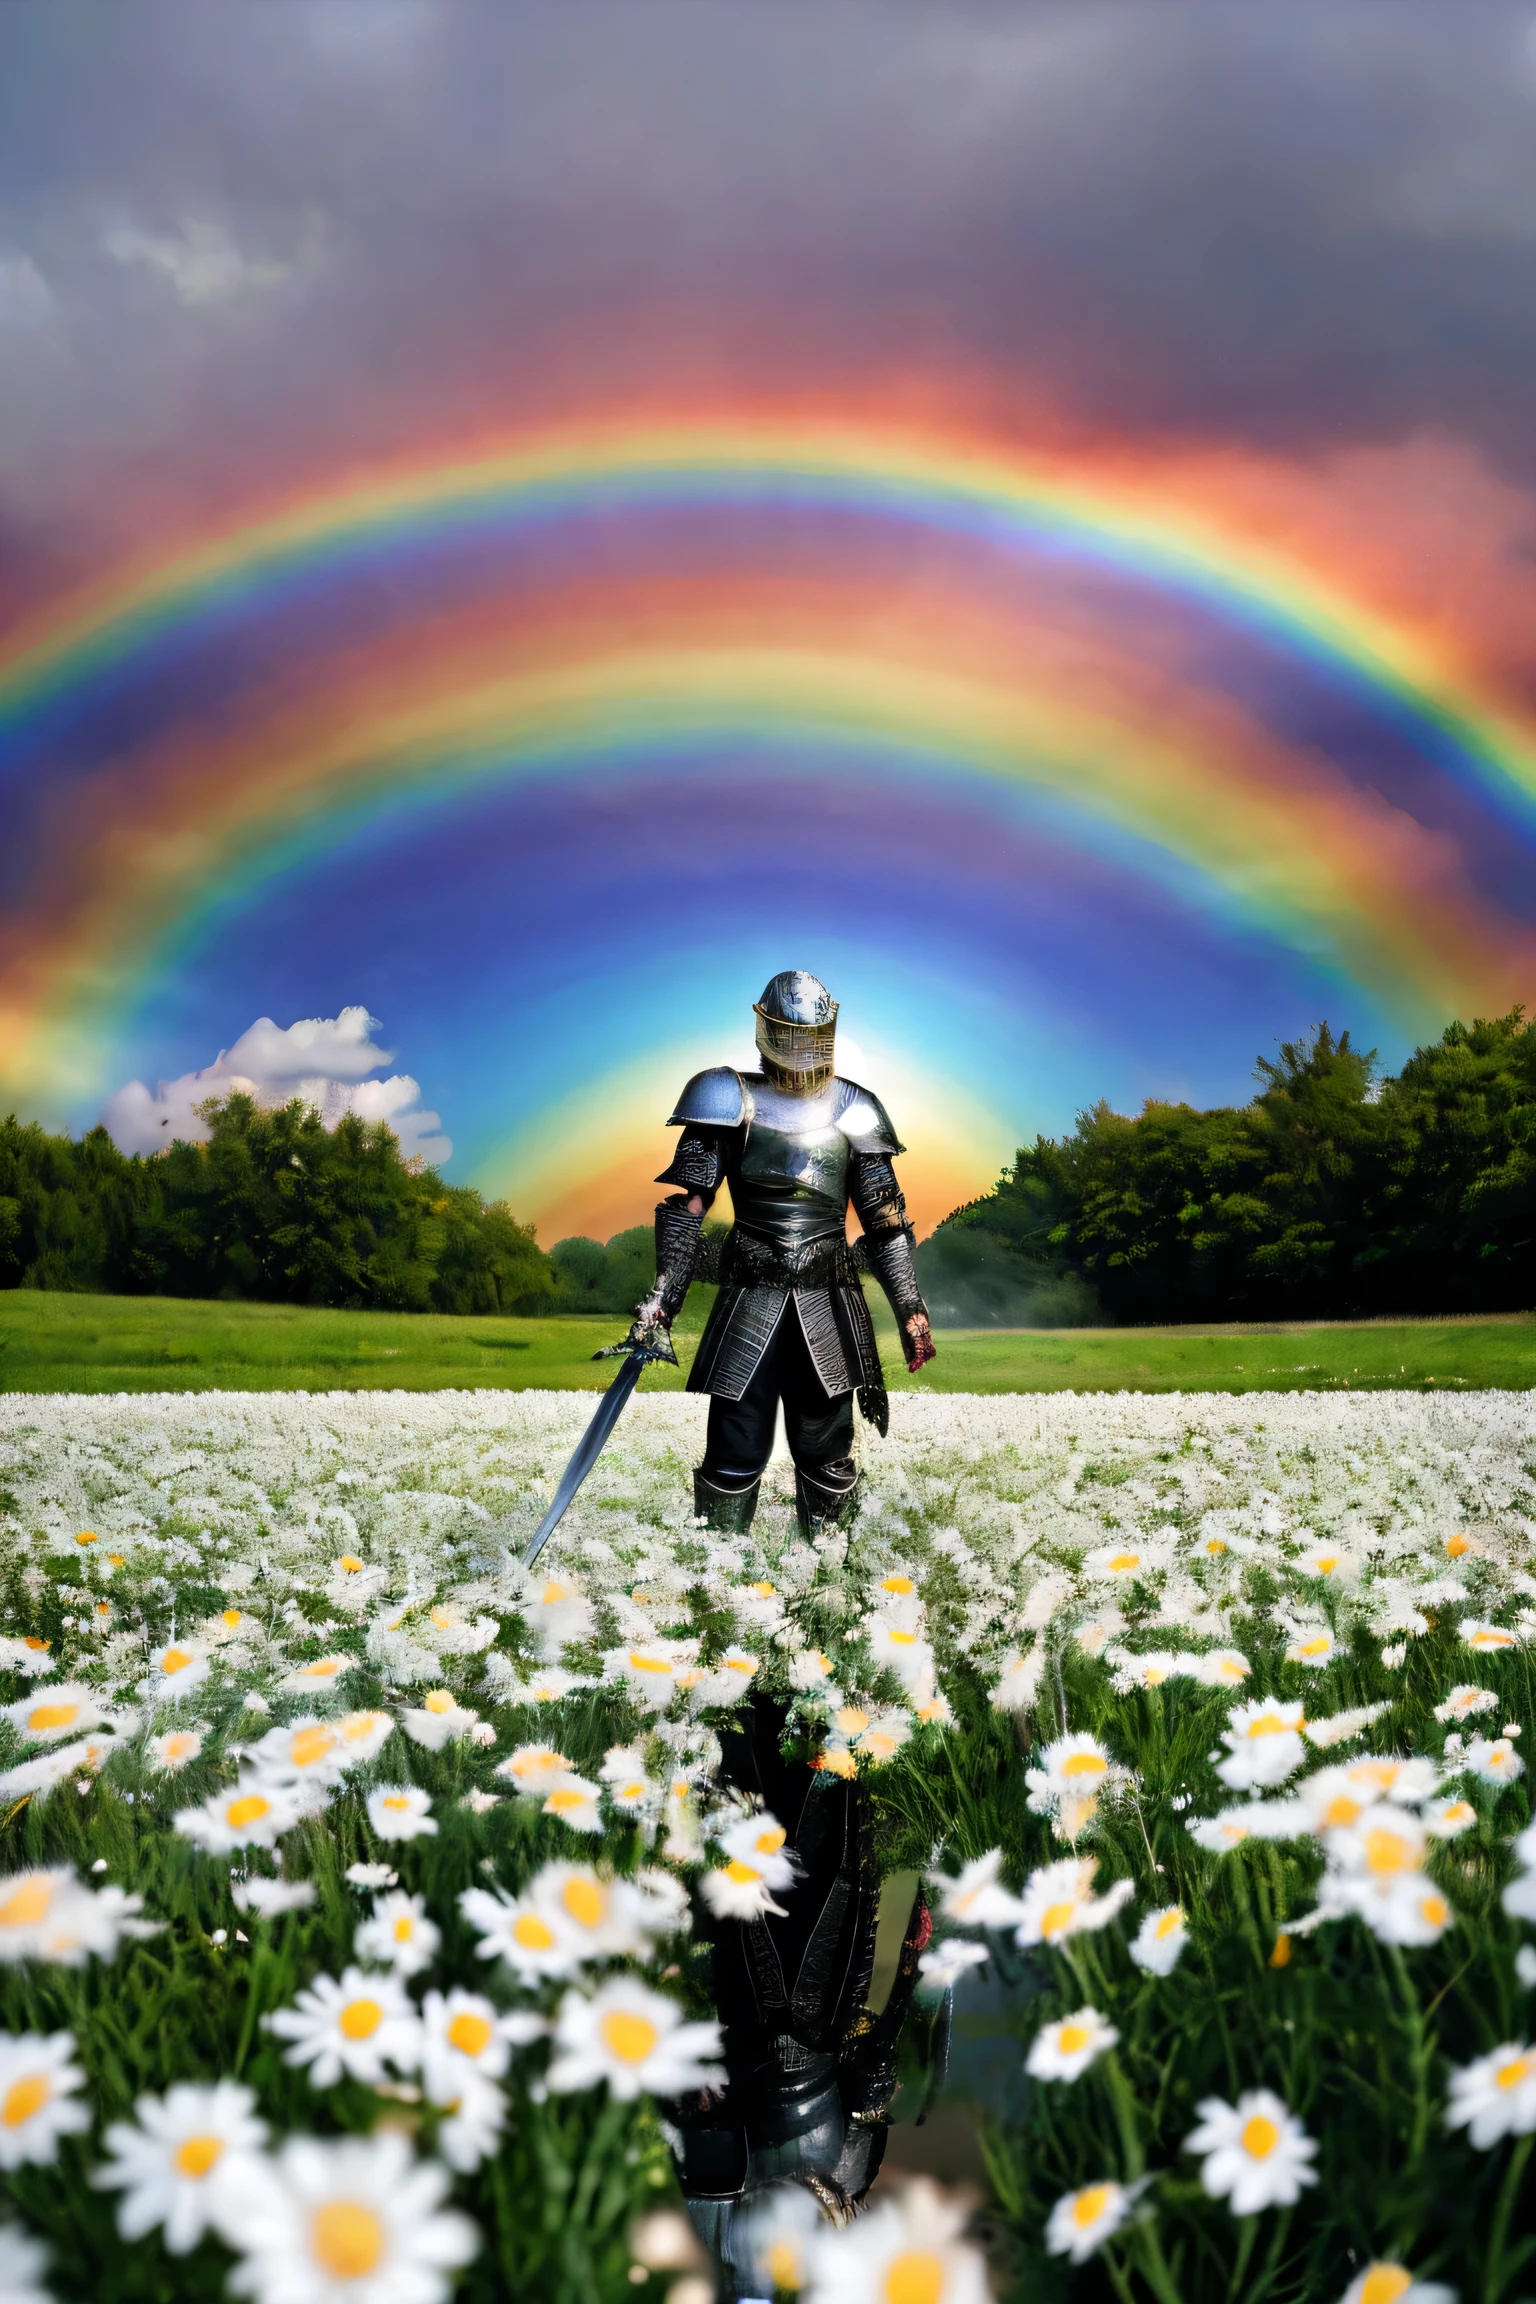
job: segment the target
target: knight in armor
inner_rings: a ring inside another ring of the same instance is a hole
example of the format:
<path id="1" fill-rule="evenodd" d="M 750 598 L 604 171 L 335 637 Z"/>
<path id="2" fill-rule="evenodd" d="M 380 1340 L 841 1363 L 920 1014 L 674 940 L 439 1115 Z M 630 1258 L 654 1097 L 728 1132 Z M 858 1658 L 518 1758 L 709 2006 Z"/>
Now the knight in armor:
<path id="1" fill-rule="evenodd" d="M 912 1372 L 935 1356 L 928 1313 L 916 1280 L 913 1233 L 891 1162 L 904 1150 L 879 1099 L 833 1069 L 837 1005 L 818 978 L 788 970 L 771 979 L 755 1009 L 760 1071 L 713 1067 L 689 1080 L 668 1122 L 682 1131 L 674 1157 L 658 1181 L 678 1188 L 656 1210 L 657 1284 L 639 1308 L 625 1349 L 640 1342 L 673 1359 L 669 1331 L 698 1268 L 703 1221 L 722 1185 L 729 1185 L 735 1221 L 719 1260 L 720 1289 L 688 1380 L 688 1389 L 711 1395 L 705 1457 L 695 1476 L 695 1509 L 716 1527 L 744 1531 L 752 1520 L 782 1401 L 802 1523 L 811 1528 L 844 1515 L 856 1486 L 853 1401 L 884 1434 L 888 1410 L 873 1327 L 860 1282 L 861 1269 L 874 1273 L 893 1308 Z M 856 1253 L 847 1239 L 846 1213 L 851 1202 L 863 1232 Z"/>

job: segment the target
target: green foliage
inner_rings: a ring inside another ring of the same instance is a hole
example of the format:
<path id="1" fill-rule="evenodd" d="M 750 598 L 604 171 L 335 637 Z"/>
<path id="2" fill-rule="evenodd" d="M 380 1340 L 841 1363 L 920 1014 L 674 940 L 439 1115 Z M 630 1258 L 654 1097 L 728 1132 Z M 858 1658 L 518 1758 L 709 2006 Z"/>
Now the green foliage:
<path id="1" fill-rule="evenodd" d="M 1376 1079 L 1374 1060 L 1326 1025 L 1258 1064 L 1259 1093 L 1247 1107 L 1206 1110 L 1152 1101 L 1133 1119 L 1100 1104 L 1082 1115 L 1072 1136 L 1023 1149 L 992 1195 L 949 1218 L 924 1249 L 930 1271 L 971 1256 L 1026 1292 L 1072 1280 L 1094 1292 L 1110 1320 L 1133 1322 L 1233 1321 L 1267 1316 L 1302 1319 L 1523 1309 L 1536 1297 L 1536 1027 L 1518 1008 L 1503 1018 L 1449 1027 L 1438 1042 L 1415 1053 L 1396 1078 Z"/>
<path id="2" fill-rule="evenodd" d="M 446 1186 L 436 1172 L 403 1160 L 389 1128 L 348 1115 L 331 1131 L 302 1100 L 264 1111 L 245 1095 L 204 1107 L 211 1134 L 206 1144 L 176 1142 L 155 1159 L 125 1158 L 98 1127 L 77 1143 L 10 1119 L 0 1124 L 0 1287 L 133 1293 L 479 1314 L 537 1310 L 553 1297 L 555 1276 L 528 1228 L 518 1225 L 503 1202 L 486 1204 L 474 1190 Z"/>

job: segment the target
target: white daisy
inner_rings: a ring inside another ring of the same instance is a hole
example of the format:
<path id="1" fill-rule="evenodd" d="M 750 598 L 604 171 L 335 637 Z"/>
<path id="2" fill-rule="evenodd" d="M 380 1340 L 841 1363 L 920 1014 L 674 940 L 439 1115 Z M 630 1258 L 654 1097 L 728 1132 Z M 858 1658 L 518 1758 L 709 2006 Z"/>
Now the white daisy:
<path id="1" fill-rule="evenodd" d="M 25 1738 L 36 1743 L 80 1735 L 111 1717 L 85 1684 L 70 1682 L 42 1690 L 0 1709 L 0 1714 Z"/>
<path id="2" fill-rule="evenodd" d="M 1026 1770 L 1027 1804 L 1032 1812 L 1056 1817 L 1061 1836 L 1073 1841 L 1095 1813 L 1099 1794 L 1122 1773 L 1116 1770 L 1107 1751 L 1096 1738 L 1086 1733 L 1062 1737 L 1041 1749 L 1040 1766 Z"/>
<path id="3" fill-rule="evenodd" d="M 1342 1877 L 1330 1873 L 1325 1879 L 1323 1897 L 1325 1904 L 1335 1896 L 1364 1919 L 1380 1942 L 1418 1948 L 1437 1941 L 1457 1917 L 1442 1889 L 1422 1871 L 1405 1871 L 1383 1879 L 1370 1879 L 1358 1872 Z"/>
<path id="4" fill-rule="evenodd" d="M 1176 1904 L 1148 1912 L 1129 1947 L 1130 1956 L 1135 1964 L 1146 1972 L 1159 1976 L 1167 1976 L 1177 1963 L 1188 1941 L 1187 1917 L 1183 1908 Z"/>
<path id="5" fill-rule="evenodd" d="M 1082 2264 L 1122 2226 L 1130 2215 L 1145 2183 L 1127 2187 L 1107 2178 L 1062 2196 L 1053 2206 L 1045 2228 L 1045 2242 L 1048 2254 L 1068 2256 L 1072 2264 Z"/>
<path id="6" fill-rule="evenodd" d="M 270 1920 L 291 1911 L 307 1909 L 316 1903 L 317 1892 L 313 1882 L 265 1878 L 254 1878 L 232 1888 L 232 1899 L 237 1909 Z"/>
<path id="7" fill-rule="evenodd" d="M 1370 2264 L 1350 2282 L 1339 2304 L 1457 2304 L 1457 2291 L 1443 2284 L 1419 2282 L 1399 2263 L 1379 2259 Z"/>
<path id="8" fill-rule="evenodd" d="M 1215 1687 L 1239 1687 L 1251 1677 L 1252 1665 L 1243 1653 L 1234 1649 L 1219 1649 L 1194 1658 L 1194 1676 L 1204 1685 Z"/>
<path id="9" fill-rule="evenodd" d="M 643 2093 L 666 2096 L 724 2084 L 720 2025 L 716 2020 L 686 2021 L 678 2004 L 631 1978 L 618 1977 L 599 1987 L 591 1997 L 569 1991 L 563 1996 L 555 2028 L 554 2053 L 546 2080 L 551 2091 L 567 2092 L 607 2082 L 611 2095 L 628 2101 Z"/>
<path id="10" fill-rule="evenodd" d="M 202 1806 L 177 1812 L 173 1820 L 175 1831 L 199 1844 L 208 1854 L 226 1854 L 242 1846 L 270 1847 L 309 1810 L 297 1789 L 276 1784 L 266 1776 L 241 1772 L 234 1785 L 210 1797 Z"/>
<path id="11" fill-rule="evenodd" d="M 789 1676 L 791 1687 L 803 1693 L 824 1689 L 834 1679 L 834 1667 L 831 1659 L 822 1650 L 806 1648 L 795 1651 L 789 1660 Z"/>
<path id="12" fill-rule="evenodd" d="M 1299 1702 L 1255 1701 L 1233 1707 L 1221 1736 L 1230 1749 L 1216 1772 L 1233 1790 L 1269 1788 L 1282 1782 L 1304 1763 L 1306 1752 L 1302 1734 L 1305 1707 Z"/>
<path id="13" fill-rule="evenodd" d="M 576 1974 L 587 1955 L 575 1932 L 562 1926 L 558 1915 L 542 1910 L 532 1897 L 511 1898 L 482 1888 L 464 1890 L 458 1899 L 460 1912 L 479 1933 L 478 1954 L 482 1959 L 501 1958 L 525 1985 L 549 1979 L 566 1979 Z"/>
<path id="14" fill-rule="evenodd" d="M 370 2137 L 327 2140 L 295 2136 L 282 2148 L 265 2183 L 252 2187 L 227 2209 L 229 2238 L 241 2256 L 227 2278 L 230 2290 L 259 2304 L 442 2304 L 450 2289 L 449 2275 L 474 2257 L 479 2239 L 469 2219 L 441 2208 L 449 2186 L 448 2172 L 435 2162 L 415 2160 L 405 2137 L 384 2129 Z"/>
<path id="15" fill-rule="evenodd" d="M 595 1623 L 594 1611 L 579 1582 L 569 1577 L 555 1575 L 546 1579 L 522 1605 L 523 1618 L 546 1660 L 554 1660 L 566 1644 L 587 1638 Z"/>
<path id="16" fill-rule="evenodd" d="M 800 1868 L 798 1860 L 789 1846 L 786 1830 L 771 1811 L 764 1809 L 742 1817 L 715 1832 L 714 1838 L 727 1857 L 739 1858 L 757 1868 L 772 1887 L 781 1888 L 792 1886 Z"/>
<path id="17" fill-rule="evenodd" d="M 1325 1626 L 1313 1626 L 1303 1631 L 1285 1650 L 1285 1660 L 1316 1670 L 1324 1669 L 1332 1660 L 1338 1644 L 1331 1629 Z"/>
<path id="18" fill-rule="evenodd" d="M 1216 2097 L 1205 2098 L 1197 2107 L 1202 2123 L 1186 2140 L 1184 2149 L 1202 2156 L 1201 2182 L 1209 2197 L 1226 2199 L 1233 2215 L 1252 2215 L 1270 2206 L 1294 2206 L 1303 2187 L 1318 2180 L 1310 2164 L 1318 2147 L 1279 2098 L 1266 2088 L 1242 2093 L 1235 2107 Z"/>
<path id="19" fill-rule="evenodd" d="M 918 1969 L 924 1990 L 937 1993 L 950 1990 L 968 1970 L 985 1963 L 989 1955 L 986 1946 L 963 1938 L 947 1938 L 919 1956 Z"/>
<path id="20" fill-rule="evenodd" d="M 1114 2046 L 1120 2038 L 1119 2031 L 1089 2006 L 1041 2028 L 1030 2047 L 1024 2069 L 1034 2078 L 1074 2081 L 1098 2056 Z"/>
<path id="21" fill-rule="evenodd" d="M 0 2170 L 10 2171 L 26 2163 L 45 2165 L 54 2159 L 60 2137 L 89 2129 L 91 2113 L 75 2096 L 86 2076 L 74 2061 L 75 2035 L 62 2031 L 49 2035 L 0 2033 Z"/>
<path id="22" fill-rule="evenodd" d="M 605 1755 L 599 1774 L 610 1802 L 625 1812 L 642 1816 L 653 1816 L 659 1808 L 664 1792 L 663 1784 L 649 1773 L 643 1751 L 638 1746 L 613 1746 Z"/>
<path id="23" fill-rule="evenodd" d="M 390 1968 L 399 1976 L 407 1979 L 431 1963 L 441 1941 L 439 1928 L 426 1916 L 425 1900 L 398 1890 L 375 1900 L 371 1915 L 359 1925 L 354 1934 L 354 1956 L 360 1961 Z"/>
<path id="24" fill-rule="evenodd" d="M 1536 2052 L 1524 2043 L 1504 2043 L 1485 2056 L 1451 2072 L 1446 2123 L 1452 2128 L 1467 2127 L 1472 2145 L 1486 2150 L 1508 2134 L 1527 2134 L 1536 2129 Z"/>
<path id="25" fill-rule="evenodd" d="M 185 2254 L 211 2230 L 220 2230 L 219 2203 L 231 2181 L 249 2180 L 252 2160 L 264 2150 L 267 2126 L 254 2116 L 256 2099 L 250 2088 L 224 2079 L 210 2086 L 179 2084 L 162 2097 L 143 2095 L 134 2105 L 135 2123 L 117 2121 L 107 2128 L 103 2142 L 109 2155 L 91 2174 L 94 2186 L 122 2191 L 116 2222 L 123 2239 L 136 2240 L 163 2225 L 163 2244 L 172 2254 Z"/>
<path id="26" fill-rule="evenodd" d="M 573 1774 L 554 1783 L 549 1789 L 542 1805 L 542 1813 L 551 1816 L 574 1830 L 589 1834 L 601 1833 L 603 1826 L 599 1787 L 584 1777 Z"/>
<path id="27" fill-rule="evenodd" d="M 1490 1741 L 1476 1734 L 1466 1747 L 1463 1765 L 1485 1782 L 1500 1784 L 1515 1782 L 1524 1772 L 1524 1763 L 1508 1736 Z"/>
<path id="28" fill-rule="evenodd" d="M 784 1917 L 784 1907 L 776 1902 L 769 1882 L 764 1873 L 738 1858 L 733 1858 L 725 1866 L 707 1869 L 699 1879 L 699 1890 L 708 1908 L 716 1917 L 744 1921 L 756 1920 L 768 1913 Z"/>
<path id="29" fill-rule="evenodd" d="M 886 2199 L 840 2230 L 820 2225 L 809 2238 L 809 2286 L 803 2291 L 805 2304 L 940 2304 L 987 2304 L 990 2289 L 981 2252 L 963 2237 L 969 2204 L 946 2195 L 924 2178 L 910 2179 L 896 2199 Z"/>
<path id="30" fill-rule="evenodd" d="M 0 1961 L 44 1960 L 67 1966 L 80 1966 L 93 1955 L 108 1961 L 116 1955 L 120 1936 L 143 1936 L 157 1931 L 139 1919 L 143 1898 L 109 1886 L 93 1892 L 67 1866 L 33 1869 L 0 1878 Z"/>
<path id="31" fill-rule="evenodd" d="M 357 1862 L 348 1866 L 344 1875 L 348 1883 L 359 1889 L 371 1889 L 394 1886 L 398 1880 L 398 1873 L 386 1864 L 380 1863 Z"/>
<path id="32" fill-rule="evenodd" d="M 1519 1645 L 1519 1633 L 1482 1620 L 1467 1618 L 1460 1621 L 1458 1629 L 1463 1642 L 1477 1652 L 1489 1653 L 1512 1649 Z"/>
<path id="33" fill-rule="evenodd" d="M 803 2291 L 809 2276 L 811 2244 L 823 2219 L 817 2201 L 803 2185 L 787 2182 L 757 2190 L 732 2224 L 731 2244 L 741 2281 L 749 2278 L 765 2297 L 778 2290 Z M 689 2226 L 675 2230 L 663 2210 L 633 2231 L 630 2244 L 638 2262 L 654 2270 L 689 2270 L 698 2266 L 697 2243 Z"/>
<path id="34" fill-rule="evenodd" d="M 505 2013 L 483 1996 L 456 1986 L 446 1994 L 429 1990 L 422 2003 L 422 2072 L 425 2092 L 432 2103 L 450 2104 L 471 2079 L 500 2080 L 508 2070 L 513 2049 L 545 2035 L 549 2028 L 543 2018 L 526 2011 Z"/>
<path id="35" fill-rule="evenodd" d="M 909 1693 L 925 1670 L 932 1670 L 933 1650 L 916 1630 L 877 1616 L 866 1620 L 864 1631 L 876 1666 L 893 1672 L 905 1690 Z"/>
<path id="36" fill-rule="evenodd" d="M 1475 1684 L 1456 1684 L 1451 1690 L 1447 1698 L 1434 1708 L 1434 1718 L 1440 1722 L 1458 1721 L 1496 1710 L 1500 1701 L 1496 1694 Z"/>
<path id="37" fill-rule="evenodd" d="M 1420 1810 L 1421 1818 L 1429 1835 L 1434 1838 L 1447 1840 L 1455 1838 L 1478 1822 L 1478 1812 L 1465 1797 L 1447 1796 L 1426 1803 Z"/>
<path id="38" fill-rule="evenodd" d="M 508 1779 L 521 1791 L 530 1794 L 543 1794 L 552 1783 L 577 1775 L 574 1763 L 549 1744 L 526 1744 L 516 1747 L 508 1757 L 496 1764 L 495 1773 Z M 643 1773 L 643 1760 L 637 1762 L 625 1751 L 622 1756 L 630 1769 L 638 1764 Z M 604 1763 L 602 1774 L 608 1777 L 608 1763 L 615 1755 L 610 1753 Z"/>
<path id="39" fill-rule="evenodd" d="M 357 1668 L 359 1659 L 346 1653 L 334 1653 L 312 1660 L 291 1669 L 278 1684 L 279 1692 L 307 1694 L 322 1693 L 337 1686 L 346 1674 Z"/>
<path id="40" fill-rule="evenodd" d="M 470 1735 L 480 1722 L 479 1712 L 460 1705 L 449 1690 L 437 1687 L 424 1696 L 421 1707 L 404 1709 L 400 1717 L 400 1724 L 413 1742 L 426 1750 L 440 1751 L 449 1741 Z"/>
<path id="41" fill-rule="evenodd" d="M 1068 1858 L 1037 1869 L 1025 1883 L 1015 1940 L 1022 1949 L 1039 1942 L 1058 1943 L 1077 1933 L 1097 1931 L 1110 1922 L 1135 1891 L 1129 1879 L 1118 1882 L 1103 1896 L 1096 1895 L 1091 1886 L 1099 1865 L 1095 1859 Z"/>
<path id="42" fill-rule="evenodd" d="M 388 2064 L 405 2073 L 417 2069 L 422 2051 L 419 2020 L 396 1976 L 347 1967 L 340 1979 L 321 1974 L 297 1994 L 293 2007 L 276 2010 L 265 2022 L 276 2035 L 292 2042 L 283 2059 L 292 2066 L 307 2067 L 312 2087 L 333 2087 L 343 2074 L 368 2084 L 384 2079 Z"/>
<path id="43" fill-rule="evenodd" d="M 878 1712 L 854 1735 L 851 1748 L 858 1758 L 874 1766 L 886 1765 L 906 1744 L 912 1735 L 912 1718 L 904 1711 L 895 1707 L 887 1707 Z"/>
<path id="44" fill-rule="evenodd" d="M 57 1659 L 52 1655 L 51 1642 L 34 1635 L 16 1637 L 0 1635 L 0 1666 L 32 1678 L 48 1676 L 56 1667 Z"/>
<path id="45" fill-rule="evenodd" d="M 953 1925 L 964 1927 L 1006 1927 L 1016 1925 L 1024 1909 L 1019 1898 L 1002 1886 L 1000 1875 L 1003 1861 L 1002 1848 L 995 1848 L 965 1864 L 959 1874 L 952 1878 L 937 1873 L 930 1877 L 939 1891 L 939 1914 Z"/>
<path id="46" fill-rule="evenodd" d="M 506 2099 L 504 2091 L 491 2079 L 467 2075 L 443 2107 L 447 2114 L 438 2129 L 437 2148 L 449 2165 L 462 2175 L 471 2173 L 495 2153 L 506 2121 Z"/>
<path id="47" fill-rule="evenodd" d="M 55 2304 L 42 2282 L 48 2254 L 41 2243 L 15 2225 L 0 2221 L 0 2304 Z"/>
<path id="48" fill-rule="evenodd" d="M 432 1804 L 430 1795 L 414 1785 L 387 1784 L 376 1787 L 367 1798 L 368 1821 L 377 1838 L 389 1842 L 405 1842 L 424 1835 L 435 1835 L 439 1827 L 429 1812 Z"/>
<path id="49" fill-rule="evenodd" d="M 1129 1540 L 1093 1548 L 1084 1556 L 1082 1573 L 1090 1581 L 1102 1584 L 1130 1584 L 1138 1579 L 1159 1573 L 1168 1565 L 1169 1549 L 1165 1543 L 1140 1540 Z"/>
<path id="50" fill-rule="evenodd" d="M 992 1691 L 990 1701 L 993 1708 L 1001 1711 L 1021 1713 L 1030 1710 L 1036 1699 L 1047 1661 L 1045 1644 L 1038 1642 L 1027 1650 L 1014 1650 L 1005 1658 L 999 1678 Z"/>
<path id="51" fill-rule="evenodd" d="M 196 1730 L 186 1727 L 150 1737 L 146 1743 L 146 1754 L 152 1766 L 158 1771 L 171 1772 L 181 1769 L 199 1756 L 203 1748 L 203 1735 Z"/>
<path id="52" fill-rule="evenodd" d="M 604 1656 L 604 1677 L 622 1684 L 633 1701 L 646 1709 L 658 1712 L 667 1708 L 677 1690 L 679 1663 L 693 1663 L 697 1643 L 641 1642 L 623 1649 L 611 1651 Z"/>
<path id="53" fill-rule="evenodd" d="M 157 1703 L 178 1702 L 208 1678 L 210 1663 L 201 1641 L 171 1641 L 150 1655 L 148 1676 L 136 1684 L 138 1693 Z"/>

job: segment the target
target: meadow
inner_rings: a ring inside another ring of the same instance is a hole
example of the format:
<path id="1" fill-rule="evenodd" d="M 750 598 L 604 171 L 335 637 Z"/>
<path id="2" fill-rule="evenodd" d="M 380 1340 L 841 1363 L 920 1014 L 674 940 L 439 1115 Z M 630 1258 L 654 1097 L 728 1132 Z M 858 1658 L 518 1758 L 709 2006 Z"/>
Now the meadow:
<path id="1" fill-rule="evenodd" d="M 0 1291 L 0 1392 L 131 1392 L 229 1390 L 597 1389 L 612 1373 L 590 1355 L 624 1331 L 618 1316 L 513 1318 L 359 1312 L 257 1303 L 14 1290 Z M 973 1393 L 1118 1390 L 1279 1391 L 1393 1388 L 1440 1390 L 1536 1387 L 1536 1317 L 1459 1318 L 1358 1324 L 1058 1331 L 948 1330 L 940 1332 L 940 1357 L 916 1385 L 901 1368 L 889 1315 L 873 1304 L 891 1388 Z M 712 1291 L 699 1286 L 676 1333 L 684 1372 L 697 1342 Z M 644 1380 L 648 1393 L 679 1388 L 682 1374 L 657 1367 Z"/>
<path id="2" fill-rule="evenodd" d="M 753 1690 L 773 1694 L 817 1767 L 867 1787 L 876 1855 L 890 1883 L 925 1880 L 934 1921 L 892 2115 L 904 2123 L 932 2098 L 949 1995 L 958 2046 L 940 2104 L 974 2128 L 988 2185 L 980 2214 L 928 2187 L 886 2187 L 852 2226 L 819 2225 L 803 2190 L 773 2195 L 744 2244 L 776 2304 L 985 2304 L 984 2249 L 1000 2296 L 1043 2304 L 1518 2304 L 1532 2293 L 1536 1852 L 1522 1731 L 1536 1713 L 1536 1406 L 1527 1394 L 898 1396 L 887 1441 L 864 1436 L 865 1493 L 851 1526 L 803 1539 L 777 1466 L 750 1537 L 722 1538 L 692 1521 L 687 1483 L 706 1404 L 674 1393 L 638 1401 L 531 1577 L 517 1559 L 586 1412 L 569 1392 L 40 1397 L 0 1401 L 0 2177 L 0 2293 L 23 2304 L 446 2304 L 609 2304 L 703 2304 L 711 2289 L 675 2212 L 665 2101 L 719 2072 L 707 1957 L 709 1928 L 797 1892 L 777 1825 L 720 1781 L 720 1733 Z"/>

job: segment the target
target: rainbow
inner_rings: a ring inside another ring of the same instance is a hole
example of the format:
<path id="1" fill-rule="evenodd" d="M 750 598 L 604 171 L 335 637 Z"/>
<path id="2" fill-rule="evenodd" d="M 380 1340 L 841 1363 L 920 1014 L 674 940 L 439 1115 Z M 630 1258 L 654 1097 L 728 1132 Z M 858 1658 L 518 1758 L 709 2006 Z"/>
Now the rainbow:
<path id="1" fill-rule="evenodd" d="M 967 441 L 764 419 L 558 431 L 460 460 L 416 463 L 305 498 L 127 568 L 22 623 L 0 651 L 0 811 L 13 861 L 0 926 L 0 1096 L 47 1118 L 81 1120 L 122 1077 L 203 1063 L 259 1012 L 319 1013 L 361 996 L 385 1021 L 459 1145 L 455 1168 L 513 1196 L 547 1236 L 635 1219 L 675 1068 L 740 1041 L 743 1007 L 772 966 L 803 963 L 835 976 L 861 1057 L 907 1087 L 915 1200 L 929 1219 L 984 1182 L 1020 1136 L 1102 1093 L 1234 1094 L 1255 1051 L 1326 1010 L 1395 1050 L 1450 1018 L 1524 998 L 1536 979 L 1536 739 L 1440 649 L 1286 558 L 1107 469 L 1011 457 Z"/>

